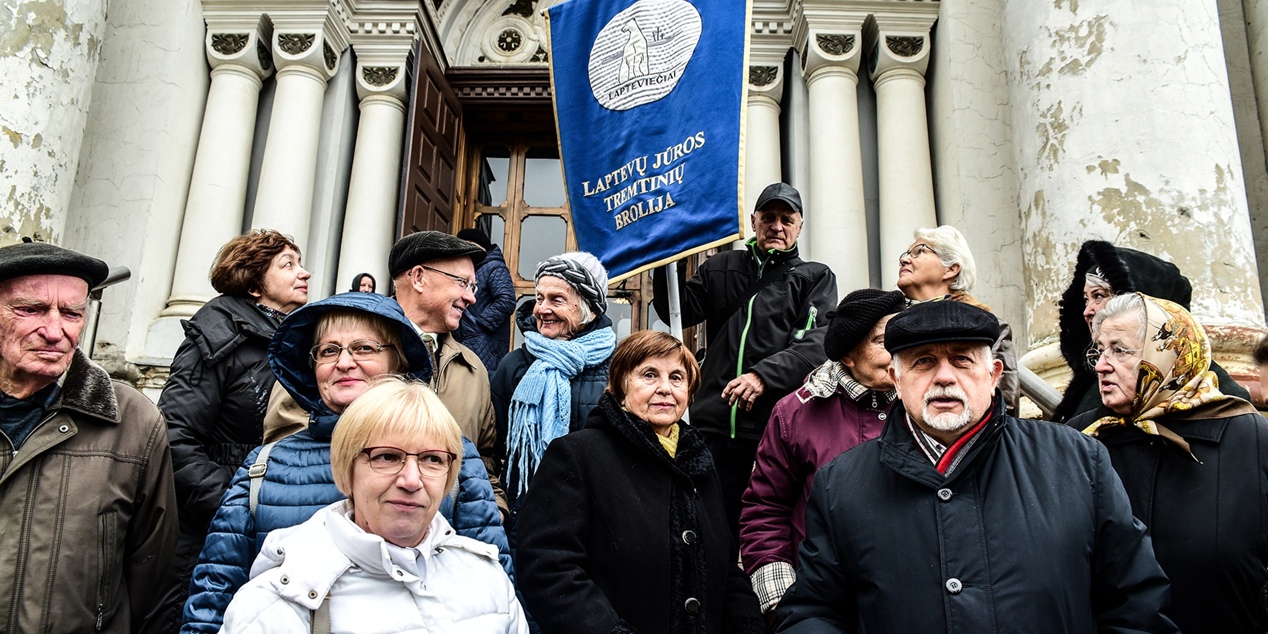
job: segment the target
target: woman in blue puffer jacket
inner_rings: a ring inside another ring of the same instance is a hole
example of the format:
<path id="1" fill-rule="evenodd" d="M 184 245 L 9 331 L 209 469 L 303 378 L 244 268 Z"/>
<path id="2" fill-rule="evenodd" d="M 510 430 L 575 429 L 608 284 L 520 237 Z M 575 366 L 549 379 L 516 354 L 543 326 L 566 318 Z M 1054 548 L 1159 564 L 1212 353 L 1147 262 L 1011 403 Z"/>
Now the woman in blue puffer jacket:
<path id="1" fill-rule="evenodd" d="M 381 374 L 401 373 L 426 383 L 433 373 L 427 348 L 395 300 L 375 294 L 346 293 L 313 303 L 293 313 L 278 329 L 268 348 L 270 366 L 280 383 L 311 416 L 307 429 L 252 452 L 237 472 L 215 516 L 191 582 L 190 595 L 184 609 L 182 633 L 215 632 L 221 628 L 224 612 L 237 589 L 248 580 L 251 565 L 269 531 L 301 524 L 321 508 L 344 498 L 335 486 L 330 464 L 330 438 L 344 408 L 368 388 L 369 380 Z M 464 458 L 458 482 L 439 509 L 460 534 L 497 546 L 504 569 L 512 576 L 506 538 L 485 469 L 474 444 L 463 438 Z M 252 474 L 256 475 L 257 490 L 252 492 Z M 267 449 L 266 458 L 257 459 Z"/>

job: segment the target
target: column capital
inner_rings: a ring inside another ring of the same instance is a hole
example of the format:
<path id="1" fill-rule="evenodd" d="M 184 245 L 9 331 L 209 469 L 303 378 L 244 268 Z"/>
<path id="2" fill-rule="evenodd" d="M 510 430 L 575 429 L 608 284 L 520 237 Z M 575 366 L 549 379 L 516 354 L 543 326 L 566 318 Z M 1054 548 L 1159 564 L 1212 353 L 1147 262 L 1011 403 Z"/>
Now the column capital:
<path id="1" fill-rule="evenodd" d="M 279 71 L 287 67 L 299 65 L 308 67 L 327 79 L 333 77 L 339 67 L 339 59 L 349 46 L 348 13 L 344 2 L 328 0 L 292 0 L 276 10 L 270 10 L 268 14 L 274 27 L 271 45 L 273 60 Z"/>
<path id="2" fill-rule="evenodd" d="M 260 9 L 218 8 L 213 6 L 207 8 L 204 18 L 207 26 L 204 44 L 207 59 L 213 70 L 224 64 L 230 64 L 246 68 L 262 80 L 274 70 L 269 42 L 272 35 L 272 24 Z"/>
<path id="3" fill-rule="evenodd" d="M 408 98 L 406 82 L 407 67 L 404 60 L 397 64 L 385 64 L 368 62 L 359 60 L 356 69 L 356 87 L 359 100 L 365 100 L 375 95 L 394 98 L 402 104 Z"/>
<path id="4" fill-rule="evenodd" d="M 865 23 L 863 31 L 869 56 L 868 63 L 869 76 L 875 81 L 890 70 L 899 69 L 908 69 L 923 76 L 927 69 L 931 52 L 930 29 L 937 18 L 937 3 L 927 6 L 923 3 L 894 3 L 894 7 L 874 12 Z"/>
<path id="5" fill-rule="evenodd" d="M 847 69 L 857 74 L 862 56 L 862 27 L 868 15 L 866 11 L 857 10 L 833 0 L 812 0 L 798 5 L 799 10 L 794 16 L 793 38 L 794 45 L 800 53 L 803 76 L 810 80 L 820 69 L 829 68 Z"/>
<path id="6" fill-rule="evenodd" d="M 382 4 L 354 7 L 353 16 L 347 21 L 351 46 L 357 55 L 356 82 L 358 97 L 363 100 L 375 95 L 391 97 L 402 103 L 408 98 L 406 80 L 412 46 L 419 37 L 422 22 L 421 3 Z"/>
<path id="7" fill-rule="evenodd" d="M 747 77 L 747 88 L 749 97 L 764 96 L 774 100 L 777 104 L 781 101 L 784 81 L 784 62 L 791 44 L 791 22 L 761 21 L 754 20 L 750 37 L 749 63 Z"/>

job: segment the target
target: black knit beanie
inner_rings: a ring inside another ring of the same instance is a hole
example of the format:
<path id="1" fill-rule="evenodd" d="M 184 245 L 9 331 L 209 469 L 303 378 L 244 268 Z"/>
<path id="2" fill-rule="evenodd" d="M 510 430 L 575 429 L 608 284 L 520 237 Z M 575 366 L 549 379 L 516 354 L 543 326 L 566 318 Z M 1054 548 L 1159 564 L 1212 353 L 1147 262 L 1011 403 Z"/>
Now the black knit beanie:
<path id="1" fill-rule="evenodd" d="M 825 353 L 830 360 L 839 361 L 862 341 L 882 317 L 899 312 L 905 304 L 904 295 L 899 291 L 884 291 L 876 289 L 864 288 L 850 293 L 841 301 L 836 310 L 830 312 L 824 346 Z"/>

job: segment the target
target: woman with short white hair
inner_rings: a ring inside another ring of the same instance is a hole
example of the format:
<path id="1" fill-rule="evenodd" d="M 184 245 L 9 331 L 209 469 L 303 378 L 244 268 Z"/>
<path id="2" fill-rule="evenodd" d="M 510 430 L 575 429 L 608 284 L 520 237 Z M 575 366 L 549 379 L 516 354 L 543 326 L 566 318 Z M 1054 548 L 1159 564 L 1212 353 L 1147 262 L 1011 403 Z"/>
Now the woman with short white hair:
<path id="1" fill-rule="evenodd" d="M 992 309 L 969 294 L 976 281 L 976 264 L 963 234 L 952 226 L 943 225 L 936 228 L 918 228 L 913 232 L 914 242 L 898 258 L 900 267 L 897 285 L 906 297 L 909 305 L 921 302 L 947 299 L 966 303 L 993 313 Z M 1003 362 L 1004 370 L 999 383 L 1009 415 L 1016 415 L 1020 396 L 1020 381 L 1010 325 L 1000 319 L 1001 333 L 992 350 L 995 358 Z"/>

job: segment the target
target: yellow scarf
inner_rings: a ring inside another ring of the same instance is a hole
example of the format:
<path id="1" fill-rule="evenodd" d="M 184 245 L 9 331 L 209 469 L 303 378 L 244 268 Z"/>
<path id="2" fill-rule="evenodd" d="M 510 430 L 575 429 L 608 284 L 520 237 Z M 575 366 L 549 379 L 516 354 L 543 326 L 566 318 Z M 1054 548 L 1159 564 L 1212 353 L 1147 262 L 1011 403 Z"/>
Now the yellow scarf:
<path id="1" fill-rule="evenodd" d="M 667 452 L 671 458 L 676 457 L 676 453 L 679 437 L 679 424 L 675 423 L 670 428 L 670 432 L 668 436 L 663 436 L 659 434 L 655 434 L 662 446 Z"/>

